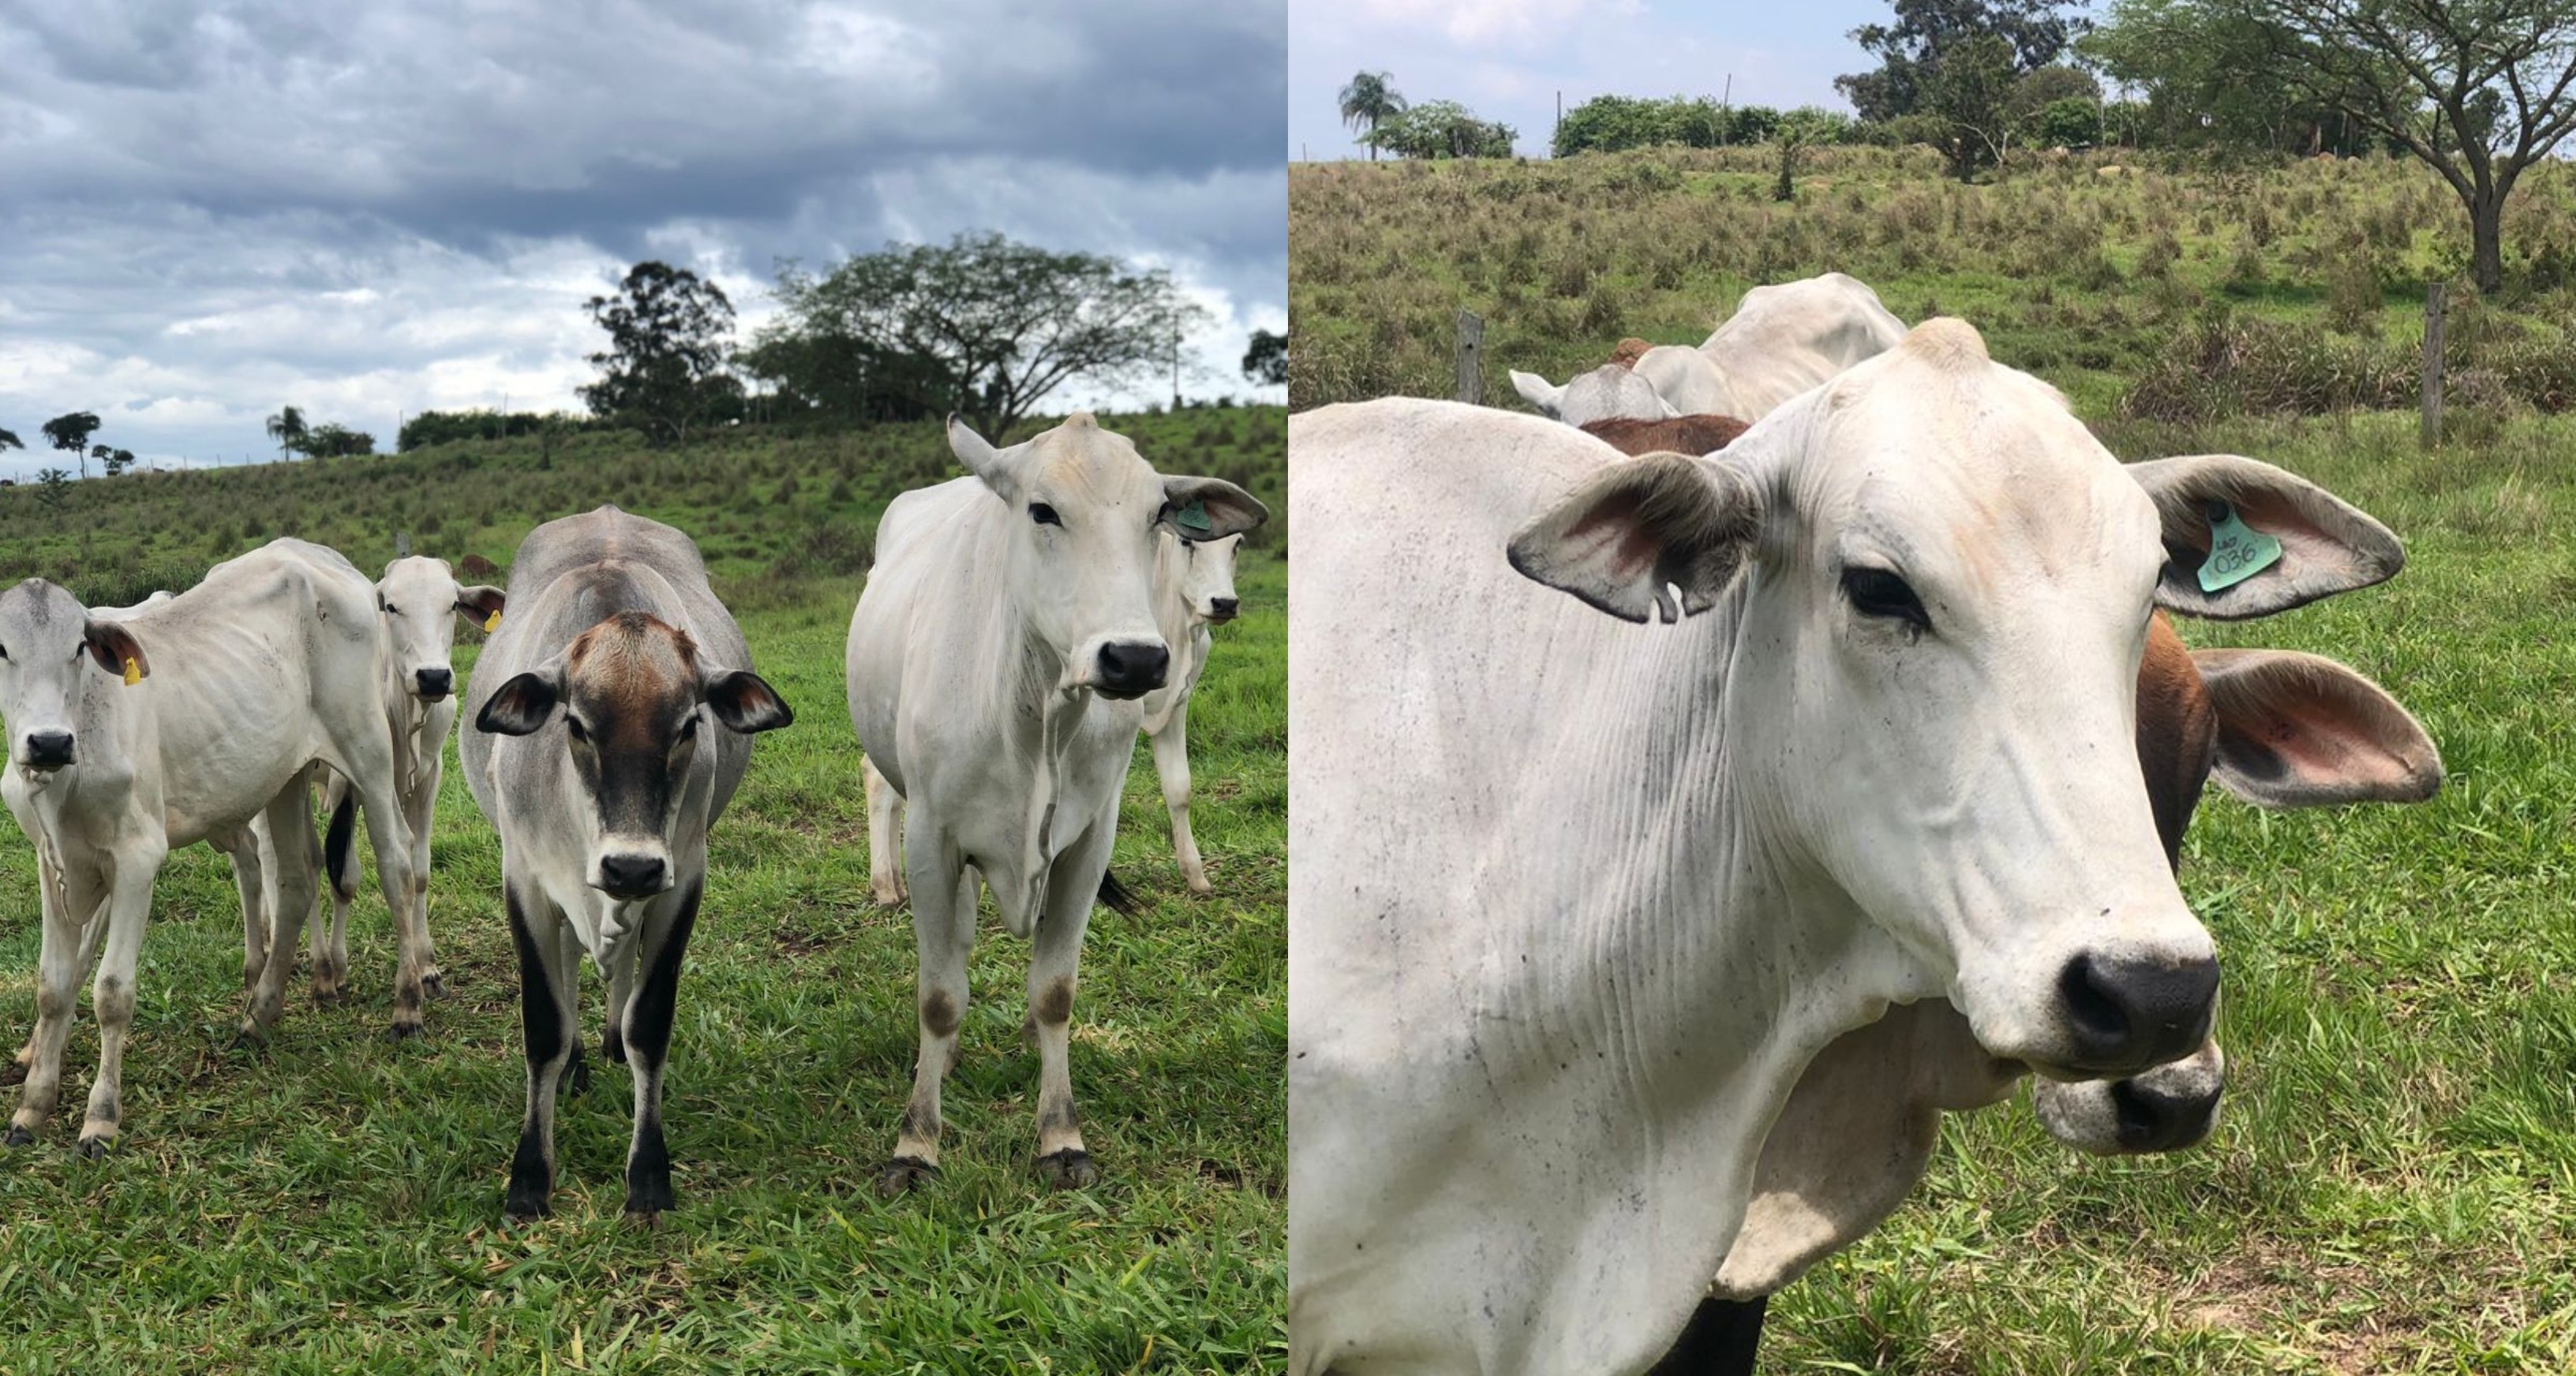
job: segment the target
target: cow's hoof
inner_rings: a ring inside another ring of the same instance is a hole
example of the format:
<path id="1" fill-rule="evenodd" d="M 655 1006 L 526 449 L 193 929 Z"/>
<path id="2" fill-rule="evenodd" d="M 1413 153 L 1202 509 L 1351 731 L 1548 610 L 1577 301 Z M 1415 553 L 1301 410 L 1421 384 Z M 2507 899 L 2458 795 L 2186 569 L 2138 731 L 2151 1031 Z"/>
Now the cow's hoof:
<path id="1" fill-rule="evenodd" d="M 11 1148 L 30 1146 L 35 1140 L 33 1134 L 23 1126 L 12 1124 L 4 1136 L 0 1136 L 0 1146 Z"/>
<path id="2" fill-rule="evenodd" d="M 421 985 L 424 995 L 429 998 L 438 999 L 446 997 L 447 993 L 441 972 L 433 970 L 422 976 Z"/>
<path id="3" fill-rule="evenodd" d="M 887 1199 L 897 1198 L 913 1189 L 937 1180 L 940 1174 L 939 1166 L 916 1157 L 905 1156 L 891 1159 L 881 1169 L 877 1183 L 879 1195 Z"/>
<path id="4" fill-rule="evenodd" d="M 244 1050 L 256 1052 L 264 1047 L 266 1038 L 264 1031 L 255 1025 L 247 1022 L 236 1033 L 234 1037 L 228 1045 L 228 1050 Z"/>
<path id="5" fill-rule="evenodd" d="M 635 1231 L 648 1232 L 658 1231 L 662 1225 L 663 1211 L 658 1209 L 639 1209 L 629 1206 L 622 1215 L 626 1226 Z"/>
<path id="6" fill-rule="evenodd" d="M 871 895 L 873 902 L 878 906 L 888 908 L 899 908 L 906 902 L 907 896 L 904 892 L 898 889 L 873 888 Z"/>
<path id="7" fill-rule="evenodd" d="M 316 1007 L 332 1008 L 338 1007 L 348 1002 L 349 994 L 344 988 L 315 988 L 310 995 Z"/>
<path id="8" fill-rule="evenodd" d="M 626 1064 L 628 1059 L 623 1039 L 617 1028 L 612 1026 L 604 1034 L 602 1044 L 602 1053 L 611 1063 Z"/>
<path id="9" fill-rule="evenodd" d="M 564 1081 L 566 1092 L 577 1096 L 585 1093 L 591 1088 L 592 1074 L 588 1057 L 581 1057 L 574 1061 Z"/>
<path id="10" fill-rule="evenodd" d="M 1037 1165 L 1041 1175 L 1054 1189 L 1077 1189 L 1089 1187 L 1098 1180 L 1098 1170 L 1085 1150 L 1078 1148 L 1068 1148 L 1038 1158 Z"/>
<path id="11" fill-rule="evenodd" d="M 505 1202 L 504 1217 L 505 1226 L 515 1228 L 528 1227 L 551 1214 L 550 1202 L 545 1195 L 523 1194 L 514 1190 Z"/>
<path id="12" fill-rule="evenodd" d="M 12 1061 L 0 1066 L 0 1087 L 13 1086 L 23 1083 L 28 1073 L 26 1065 Z"/>
<path id="13" fill-rule="evenodd" d="M 388 1040 L 396 1043 L 425 1038 L 425 1029 L 423 1023 L 417 1020 L 395 1022 L 390 1026 L 385 1034 Z"/>
<path id="14" fill-rule="evenodd" d="M 109 1154 L 114 1144 L 114 1139 L 110 1137 L 93 1137 L 85 1136 L 79 1140 L 76 1150 L 82 1158 L 94 1160 L 103 1158 Z"/>

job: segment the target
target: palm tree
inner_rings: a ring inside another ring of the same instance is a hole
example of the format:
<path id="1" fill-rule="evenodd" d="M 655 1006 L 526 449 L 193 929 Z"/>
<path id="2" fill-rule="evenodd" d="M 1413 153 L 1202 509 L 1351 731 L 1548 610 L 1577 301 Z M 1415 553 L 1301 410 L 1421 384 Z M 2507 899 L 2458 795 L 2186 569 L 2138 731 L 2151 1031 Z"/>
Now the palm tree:
<path id="1" fill-rule="evenodd" d="M 23 442 L 14 432 L 0 427 L 0 451 L 25 448 Z"/>
<path id="2" fill-rule="evenodd" d="M 279 443 L 282 457 L 303 444 L 309 433 L 305 419 L 298 408 L 290 405 L 282 407 L 281 411 L 267 418 L 265 426 L 267 435 Z"/>
<path id="3" fill-rule="evenodd" d="M 1339 110 L 1345 124 L 1356 132 L 1364 127 L 1371 136 L 1384 121 L 1402 112 L 1406 107 L 1406 100 L 1390 85 L 1391 73 L 1362 71 L 1339 91 Z M 1377 160 L 1378 148 L 1370 143 L 1371 161 Z"/>

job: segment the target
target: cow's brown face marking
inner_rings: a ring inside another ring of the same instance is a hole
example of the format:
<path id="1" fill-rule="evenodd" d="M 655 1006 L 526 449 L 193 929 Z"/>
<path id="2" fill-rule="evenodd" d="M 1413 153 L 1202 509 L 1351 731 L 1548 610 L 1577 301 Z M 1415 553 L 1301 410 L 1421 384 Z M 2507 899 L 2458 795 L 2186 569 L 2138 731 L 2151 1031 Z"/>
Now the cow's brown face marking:
<path id="1" fill-rule="evenodd" d="M 644 612 L 625 612 L 603 621 L 578 636 L 566 653 L 564 672 L 567 732 L 577 768 L 598 809 L 603 830 L 611 834 L 660 835 L 670 814 L 676 785 L 696 746 L 701 675 L 694 643 L 686 633 Z"/>

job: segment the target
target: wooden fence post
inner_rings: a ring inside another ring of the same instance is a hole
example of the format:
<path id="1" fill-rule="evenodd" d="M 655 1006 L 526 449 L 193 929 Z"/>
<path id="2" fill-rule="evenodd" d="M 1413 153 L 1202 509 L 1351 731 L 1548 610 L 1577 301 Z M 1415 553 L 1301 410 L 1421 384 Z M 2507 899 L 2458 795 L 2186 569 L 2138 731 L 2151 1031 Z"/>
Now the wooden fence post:
<path id="1" fill-rule="evenodd" d="M 2438 444 L 2442 434 L 2446 284 L 2437 282 L 2428 286 L 2421 380 L 2421 445 L 2428 449 Z"/>
<path id="2" fill-rule="evenodd" d="M 1481 355 L 1483 321 L 1472 312 L 1461 309 L 1457 316 L 1456 400 L 1478 406 L 1482 402 Z"/>

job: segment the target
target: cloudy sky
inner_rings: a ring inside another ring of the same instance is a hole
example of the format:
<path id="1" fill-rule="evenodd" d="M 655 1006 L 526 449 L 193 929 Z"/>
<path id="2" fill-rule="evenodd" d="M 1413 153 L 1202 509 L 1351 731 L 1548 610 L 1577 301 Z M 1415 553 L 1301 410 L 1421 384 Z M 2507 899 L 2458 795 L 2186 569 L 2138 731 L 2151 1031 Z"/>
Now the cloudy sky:
<path id="1" fill-rule="evenodd" d="M 1409 101 L 1450 98 L 1518 130 L 1518 151 L 1540 157 L 1548 152 L 1558 91 L 1569 110 L 1595 94 L 1725 96 L 1730 73 L 1734 103 L 1847 110 L 1831 79 L 1877 65 L 1846 35 L 1858 26 L 1892 20 L 1889 0 L 1718 0 L 1295 0 L 1290 13 L 1289 157 L 1323 160 L 1366 155 L 1338 119 L 1337 91 L 1358 71 L 1386 71 Z"/>
<path id="2" fill-rule="evenodd" d="M 1208 372 L 1191 391 L 1251 393 L 1236 367 L 1253 328 L 1284 329 L 1284 6 L 1178 0 L 581 0 L 400 0 L 349 7 L 326 0 L 0 0 L 0 423 L 32 447 L 0 460 L 0 472 L 22 475 L 54 461 L 36 427 L 74 408 L 103 416 L 98 439 L 166 464 L 262 456 L 262 420 L 283 403 L 375 433 L 389 449 L 398 414 L 438 407 L 570 408 L 603 339 L 580 306 L 637 259 L 656 256 L 718 279 L 752 326 L 778 258 L 825 265 L 849 253 L 988 227 L 1028 242 L 1168 267 L 1220 322 L 1195 344 Z"/>

